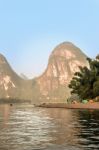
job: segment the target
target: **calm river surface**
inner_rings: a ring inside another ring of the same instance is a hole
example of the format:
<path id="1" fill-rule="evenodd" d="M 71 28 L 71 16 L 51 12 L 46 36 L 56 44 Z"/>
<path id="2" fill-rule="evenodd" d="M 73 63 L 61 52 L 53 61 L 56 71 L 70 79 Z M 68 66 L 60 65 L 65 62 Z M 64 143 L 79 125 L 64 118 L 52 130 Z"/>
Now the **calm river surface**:
<path id="1" fill-rule="evenodd" d="M 34 108 L 33 105 L 25 104 L 13 104 L 15 105 L 11 106 L 8 104 L 3 104 L 5 105 L 0 105 L 0 150 L 98 150 L 99 148 L 99 111 L 87 110 L 77 110 L 57 109 L 53 109 L 47 108 L 49 109 L 41 108 Z"/>

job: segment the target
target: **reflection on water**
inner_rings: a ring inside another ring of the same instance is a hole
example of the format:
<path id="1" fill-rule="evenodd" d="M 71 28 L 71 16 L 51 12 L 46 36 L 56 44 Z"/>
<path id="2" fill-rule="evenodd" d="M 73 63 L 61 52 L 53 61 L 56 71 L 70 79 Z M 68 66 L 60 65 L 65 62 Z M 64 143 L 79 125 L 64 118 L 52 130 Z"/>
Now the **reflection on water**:
<path id="1" fill-rule="evenodd" d="M 90 110 L 88 111 L 82 111 L 80 112 L 79 110 L 79 120 L 78 120 L 79 122 L 82 126 L 81 130 L 80 128 L 80 133 L 78 134 L 79 140 L 79 142 L 82 146 L 83 144 L 84 149 L 86 148 L 87 150 L 96 149 L 94 150 L 99 149 L 99 111 Z"/>
<path id="2" fill-rule="evenodd" d="M 10 114 L 11 109 L 9 105 L 8 104 L 2 105 L 1 103 L 0 108 L 0 116 L 3 120 L 4 121 L 0 120 L 1 122 L 0 127 L 2 124 L 4 128 L 5 126 L 6 128 L 7 124 Z"/>
<path id="3" fill-rule="evenodd" d="M 51 109 L 35 108 L 31 105 L 15 105 L 11 106 L 7 104 L 5 105 L 0 105 L 0 150 L 55 150 L 53 149 L 61 150 L 86 150 L 99 149 L 99 111 L 86 111 L 88 110 L 81 111 L 77 110 L 55 109 Z"/>

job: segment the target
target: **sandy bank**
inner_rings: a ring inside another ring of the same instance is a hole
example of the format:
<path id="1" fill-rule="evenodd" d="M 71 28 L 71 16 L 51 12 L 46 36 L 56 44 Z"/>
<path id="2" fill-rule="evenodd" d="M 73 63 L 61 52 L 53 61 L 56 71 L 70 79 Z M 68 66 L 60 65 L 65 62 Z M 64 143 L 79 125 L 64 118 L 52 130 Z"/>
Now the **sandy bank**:
<path id="1" fill-rule="evenodd" d="M 99 102 L 92 102 L 94 103 L 89 103 L 85 104 L 81 103 L 72 104 L 60 103 L 43 103 L 39 105 L 39 107 L 52 108 L 60 108 L 73 109 L 99 109 Z"/>

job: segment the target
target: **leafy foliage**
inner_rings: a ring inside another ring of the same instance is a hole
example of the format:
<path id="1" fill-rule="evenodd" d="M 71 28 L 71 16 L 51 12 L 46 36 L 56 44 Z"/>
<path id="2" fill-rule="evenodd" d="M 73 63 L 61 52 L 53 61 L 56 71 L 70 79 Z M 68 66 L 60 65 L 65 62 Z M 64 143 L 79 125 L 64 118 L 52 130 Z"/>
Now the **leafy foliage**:
<path id="1" fill-rule="evenodd" d="M 71 81 L 69 85 L 69 88 L 73 89 L 71 90 L 71 94 L 72 93 L 78 94 L 80 97 L 84 99 L 85 98 L 93 98 L 97 96 L 99 96 L 99 54 L 98 56 L 97 54 L 96 59 L 92 60 L 94 59 L 87 58 L 87 60 L 89 63 L 89 68 L 87 67 L 81 67 L 80 65 L 79 69 L 80 71 L 75 73 L 74 76 Z"/>

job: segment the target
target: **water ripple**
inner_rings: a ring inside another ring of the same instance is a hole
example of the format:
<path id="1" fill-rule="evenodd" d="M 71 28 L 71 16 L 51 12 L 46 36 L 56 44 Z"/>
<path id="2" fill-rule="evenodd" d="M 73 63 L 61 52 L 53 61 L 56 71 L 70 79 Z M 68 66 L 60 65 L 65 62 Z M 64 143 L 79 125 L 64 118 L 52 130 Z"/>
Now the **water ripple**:
<path id="1" fill-rule="evenodd" d="M 95 150 L 99 148 L 99 116 L 99 112 L 97 111 L 89 112 L 91 111 L 77 111 L 62 109 L 43 109 L 35 108 L 34 109 L 32 105 L 16 105 L 12 107 L 8 105 L 0 105 L 0 150 L 55 150 L 53 149 L 62 150 L 91 150 L 95 149 Z"/>

